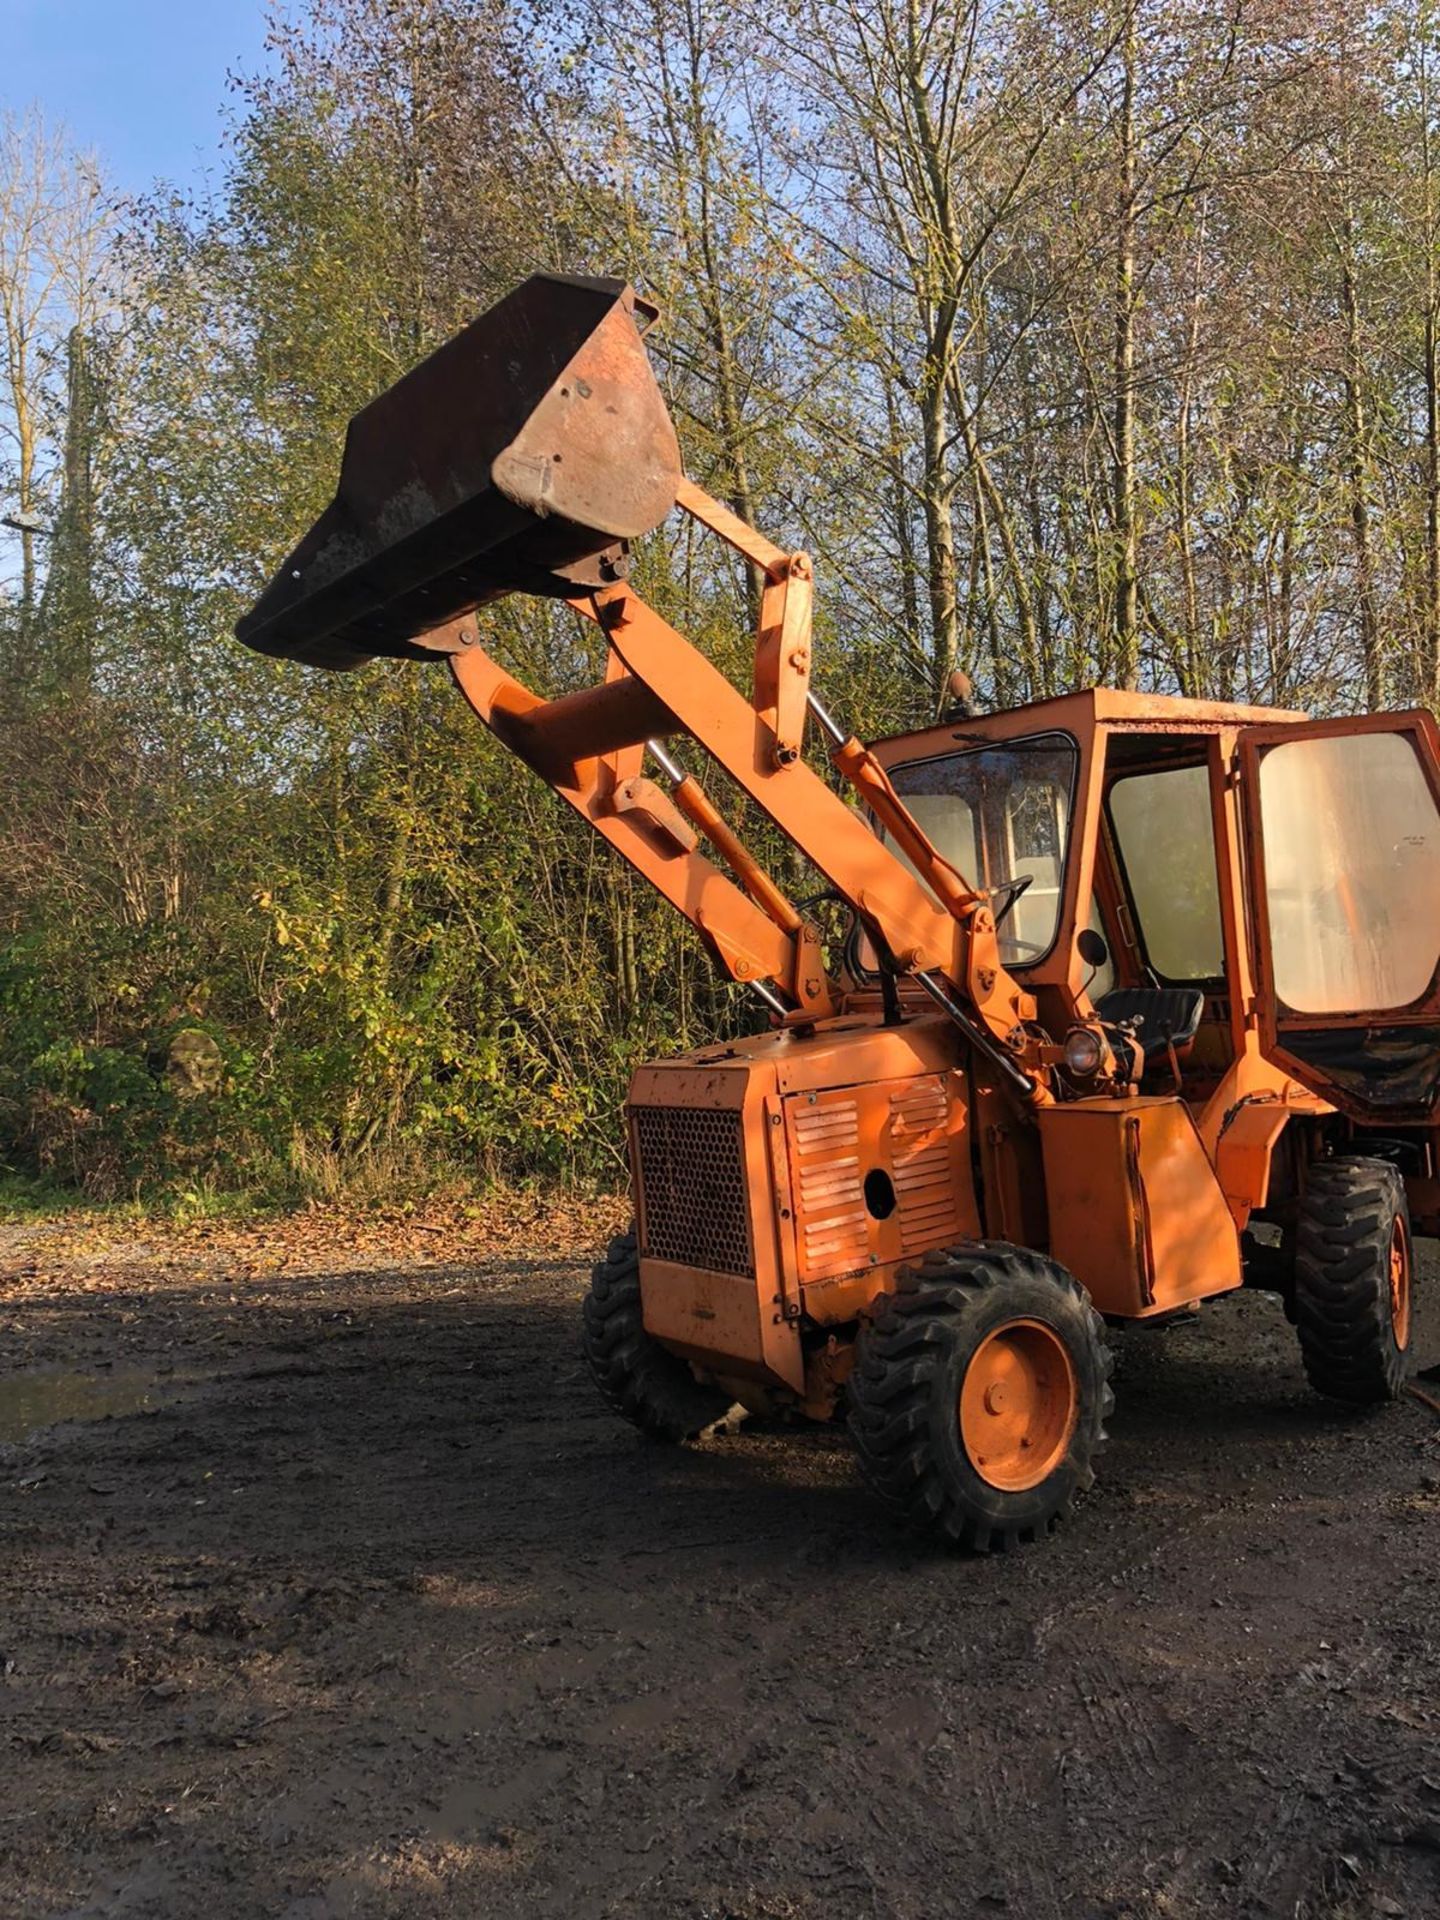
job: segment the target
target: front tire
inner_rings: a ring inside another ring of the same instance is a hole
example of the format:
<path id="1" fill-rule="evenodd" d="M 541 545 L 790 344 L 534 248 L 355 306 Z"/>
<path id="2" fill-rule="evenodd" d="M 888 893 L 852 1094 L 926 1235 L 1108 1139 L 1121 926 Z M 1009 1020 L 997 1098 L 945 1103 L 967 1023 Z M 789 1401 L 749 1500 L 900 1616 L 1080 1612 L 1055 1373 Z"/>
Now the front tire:
<path id="1" fill-rule="evenodd" d="M 1306 1375 L 1317 1393 L 1354 1405 L 1373 1405 L 1395 1400 L 1403 1390 L 1411 1358 L 1413 1244 L 1402 1176 L 1387 1162 L 1357 1156 L 1312 1165 L 1300 1207 L 1293 1284 L 1293 1307 Z"/>
<path id="2" fill-rule="evenodd" d="M 592 1376 L 607 1404 L 652 1438 L 676 1442 L 692 1439 L 730 1411 L 731 1395 L 697 1380 L 687 1365 L 648 1334 L 643 1325 L 637 1241 L 633 1230 L 611 1241 L 605 1259 L 595 1266 L 583 1308 L 582 1347 Z"/>
<path id="3" fill-rule="evenodd" d="M 1105 1439 L 1104 1422 L 1114 1403 L 1109 1384 L 1111 1361 L 1100 1320 L 1082 1289 L 1064 1269 L 1037 1254 L 997 1242 L 930 1254 L 919 1266 L 900 1270 L 894 1292 L 881 1297 L 860 1336 L 857 1362 L 850 1380 L 850 1432 L 870 1484 L 908 1521 L 954 1544 L 983 1553 L 1043 1537 L 1069 1510 L 1076 1493 L 1094 1484 L 1093 1457 Z"/>

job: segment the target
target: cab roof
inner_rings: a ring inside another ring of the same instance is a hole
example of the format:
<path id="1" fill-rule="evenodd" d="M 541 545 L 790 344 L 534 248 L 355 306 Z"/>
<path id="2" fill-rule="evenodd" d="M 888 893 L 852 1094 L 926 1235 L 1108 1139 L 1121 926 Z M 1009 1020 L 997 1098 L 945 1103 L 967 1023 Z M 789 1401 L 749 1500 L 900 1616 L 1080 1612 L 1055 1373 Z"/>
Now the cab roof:
<path id="1" fill-rule="evenodd" d="M 937 751 L 953 741 L 983 742 L 1054 730 L 1085 734 L 1101 729 L 1159 733 L 1209 735 L 1227 728 L 1260 724 L 1301 723 L 1309 717 L 1301 710 L 1208 701 L 1096 687 L 971 717 L 943 720 L 930 727 L 884 737 L 871 744 L 890 750 L 882 757 L 892 759 L 896 748 L 919 746 Z"/>

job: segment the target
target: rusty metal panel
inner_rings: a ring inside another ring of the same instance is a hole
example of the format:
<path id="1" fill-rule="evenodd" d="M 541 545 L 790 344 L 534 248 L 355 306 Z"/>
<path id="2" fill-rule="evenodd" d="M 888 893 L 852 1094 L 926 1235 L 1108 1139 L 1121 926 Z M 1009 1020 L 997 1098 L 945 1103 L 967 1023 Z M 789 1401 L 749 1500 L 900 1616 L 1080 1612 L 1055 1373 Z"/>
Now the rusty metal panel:
<path id="1" fill-rule="evenodd" d="M 724 1373 L 730 1355 L 792 1387 L 804 1378 L 795 1316 L 828 1326 L 855 1319 L 893 1280 L 896 1266 L 931 1249 L 979 1236 L 980 1220 L 973 1185 L 965 1076 L 951 1069 L 867 1081 L 864 1076 L 880 1057 L 896 1064 L 930 1052 L 929 1021 L 882 1033 L 848 1022 L 799 1043 L 788 1033 L 758 1036 L 636 1071 L 628 1108 L 642 1253 L 641 1275 L 646 1327 L 685 1358 Z M 776 1088 L 776 1066 L 803 1058 L 831 1084 L 782 1094 Z M 741 1246 L 734 1202 L 741 1192 L 749 1237 Z M 867 1200 L 866 1177 L 882 1176 Z"/>
<path id="2" fill-rule="evenodd" d="M 627 1108 L 641 1247 L 641 1290 L 645 1327 L 674 1351 L 704 1370 L 749 1377 L 804 1392 L 804 1360 L 796 1324 L 786 1311 L 786 1286 L 778 1238 L 780 1200 L 773 1180 L 768 1118 L 774 1087 L 773 1065 L 764 1050 L 748 1059 L 734 1046 L 718 1046 L 670 1063 L 652 1063 L 635 1072 Z"/>
<path id="3" fill-rule="evenodd" d="M 699 1366 L 763 1377 L 769 1373 L 762 1304 L 753 1278 L 695 1269 L 687 1264 L 644 1258 L 641 1267 L 643 1318 L 646 1331 Z M 787 1340 L 798 1345 L 793 1329 L 785 1328 Z"/>
<path id="4" fill-rule="evenodd" d="M 802 1279 L 824 1279 L 871 1264 L 871 1237 L 862 1189 L 859 1099 L 865 1089 L 849 1089 L 809 1095 L 787 1104 Z"/>
<path id="5" fill-rule="evenodd" d="M 945 1245 L 976 1229 L 973 1211 L 963 1206 L 971 1183 L 957 1179 L 957 1150 L 961 1128 L 955 1124 L 943 1077 L 936 1075 L 917 1080 L 894 1090 L 889 1097 L 891 1160 L 904 1253 L 909 1254 Z"/>
<path id="6" fill-rule="evenodd" d="M 257 651 L 333 668 L 353 667 L 369 657 L 433 658 L 414 638 L 507 591 L 562 594 L 615 580 L 625 570 L 619 544 L 640 537 L 666 518 L 682 479 L 678 443 L 643 344 L 642 331 L 655 314 L 618 280 L 536 274 L 365 407 L 350 423 L 336 496 L 235 631 Z"/>
<path id="7" fill-rule="evenodd" d="M 1266 1205 L 1274 1149 L 1297 1110 L 1277 1094 L 1257 1097 L 1231 1110 L 1220 1133 L 1215 1159 L 1216 1172 L 1238 1228 L 1243 1229 L 1252 1211 Z"/>

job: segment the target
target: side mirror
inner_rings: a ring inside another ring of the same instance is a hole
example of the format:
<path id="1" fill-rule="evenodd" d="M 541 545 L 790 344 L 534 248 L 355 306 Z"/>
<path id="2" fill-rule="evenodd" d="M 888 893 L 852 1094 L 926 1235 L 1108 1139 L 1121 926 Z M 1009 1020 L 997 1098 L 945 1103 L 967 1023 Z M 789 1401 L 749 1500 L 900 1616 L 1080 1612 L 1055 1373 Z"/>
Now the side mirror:
<path id="1" fill-rule="evenodd" d="M 1076 945 L 1079 956 L 1088 966 L 1097 969 L 1105 965 L 1109 958 L 1109 949 L 1103 935 L 1094 928 L 1086 927 L 1077 934 Z"/>

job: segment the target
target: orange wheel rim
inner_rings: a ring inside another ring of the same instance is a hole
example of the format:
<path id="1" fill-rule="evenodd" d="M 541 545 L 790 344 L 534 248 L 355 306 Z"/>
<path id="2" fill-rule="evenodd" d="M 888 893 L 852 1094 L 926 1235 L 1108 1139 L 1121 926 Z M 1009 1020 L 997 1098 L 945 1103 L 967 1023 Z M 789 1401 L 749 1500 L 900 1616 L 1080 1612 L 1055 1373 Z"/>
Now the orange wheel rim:
<path id="1" fill-rule="evenodd" d="M 1393 1226 L 1389 1252 L 1388 1284 L 1392 1330 L 1397 1347 L 1404 1350 L 1409 1344 L 1411 1312 L 1410 1248 L 1403 1221 L 1397 1217 Z"/>
<path id="2" fill-rule="evenodd" d="M 1074 1365 L 1065 1343 L 1056 1331 L 1039 1320 L 1016 1319 L 996 1328 L 977 1348 L 968 1365 L 959 1396 L 958 1415 L 962 1443 L 971 1464 L 983 1480 L 1000 1491 L 1024 1491 L 1043 1482 L 1066 1455 L 1078 1421 L 1079 1393 Z"/>

